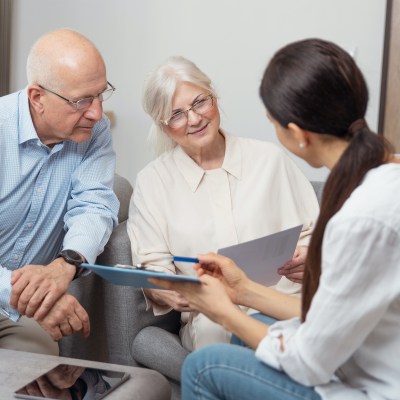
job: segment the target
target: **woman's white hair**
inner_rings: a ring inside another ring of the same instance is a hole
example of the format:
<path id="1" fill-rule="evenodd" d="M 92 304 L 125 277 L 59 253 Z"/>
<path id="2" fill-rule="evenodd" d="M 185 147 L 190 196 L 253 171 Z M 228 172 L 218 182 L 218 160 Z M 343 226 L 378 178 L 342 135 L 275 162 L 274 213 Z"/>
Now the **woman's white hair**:
<path id="1" fill-rule="evenodd" d="M 167 118 L 172 113 L 172 101 L 176 88 L 180 82 L 186 82 L 191 83 L 205 89 L 215 95 L 211 80 L 192 62 L 180 56 L 174 56 L 169 58 L 152 72 L 149 75 L 145 83 L 143 97 L 143 105 L 144 111 L 152 118 L 153 123 L 149 133 L 149 141 L 157 156 L 168 150 L 174 148 L 176 144 L 163 130 L 163 125 L 160 120 Z"/>

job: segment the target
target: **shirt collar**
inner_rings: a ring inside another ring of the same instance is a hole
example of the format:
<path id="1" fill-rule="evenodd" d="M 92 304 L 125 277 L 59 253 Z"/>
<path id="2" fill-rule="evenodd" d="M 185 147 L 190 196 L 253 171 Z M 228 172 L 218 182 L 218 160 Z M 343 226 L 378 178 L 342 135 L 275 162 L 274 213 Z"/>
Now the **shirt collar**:
<path id="1" fill-rule="evenodd" d="M 29 106 L 29 102 L 27 92 L 27 88 L 21 91 L 19 95 L 19 108 L 20 112 L 19 117 L 19 145 L 30 140 L 36 140 L 40 143 L 40 140 L 35 129 L 30 112 Z"/>
<path id="2" fill-rule="evenodd" d="M 242 174 L 242 152 L 238 138 L 230 135 L 223 131 L 221 131 L 225 138 L 225 154 L 224 161 L 222 167 L 224 170 L 233 176 L 240 181 Z"/>
<path id="3" fill-rule="evenodd" d="M 176 146 L 173 152 L 173 157 L 179 170 L 188 184 L 193 193 L 196 191 L 205 173 L 205 172 L 192 158 L 188 156 L 180 146 Z M 225 138 L 225 155 L 222 167 L 220 167 L 240 181 L 242 172 L 242 153 L 238 139 L 229 135 L 225 132 L 221 131 L 221 132 Z"/>

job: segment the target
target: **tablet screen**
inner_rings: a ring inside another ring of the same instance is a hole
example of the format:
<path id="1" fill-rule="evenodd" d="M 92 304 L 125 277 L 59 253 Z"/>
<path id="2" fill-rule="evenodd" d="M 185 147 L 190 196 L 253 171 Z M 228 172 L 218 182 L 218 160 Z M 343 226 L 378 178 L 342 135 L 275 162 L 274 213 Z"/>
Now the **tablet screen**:
<path id="1" fill-rule="evenodd" d="M 25 399 L 79 400 L 98 400 L 102 399 L 109 393 L 130 377 L 130 374 L 120 371 L 116 371 L 101 369 L 88 368 L 76 365 L 60 364 L 54 368 L 25 385 L 14 393 L 16 398 Z"/>

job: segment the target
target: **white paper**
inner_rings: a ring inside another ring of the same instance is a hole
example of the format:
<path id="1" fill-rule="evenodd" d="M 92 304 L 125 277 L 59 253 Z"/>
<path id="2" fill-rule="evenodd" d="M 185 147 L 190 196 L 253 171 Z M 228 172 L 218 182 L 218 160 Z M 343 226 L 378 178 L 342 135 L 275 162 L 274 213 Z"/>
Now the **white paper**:
<path id="1" fill-rule="evenodd" d="M 238 266 L 247 274 L 249 278 L 259 283 L 269 286 L 275 285 L 281 277 L 276 270 L 287 262 L 292 258 L 301 233 L 302 225 L 294 227 L 260 238 L 239 244 L 219 249 L 218 253 L 233 259 Z"/>

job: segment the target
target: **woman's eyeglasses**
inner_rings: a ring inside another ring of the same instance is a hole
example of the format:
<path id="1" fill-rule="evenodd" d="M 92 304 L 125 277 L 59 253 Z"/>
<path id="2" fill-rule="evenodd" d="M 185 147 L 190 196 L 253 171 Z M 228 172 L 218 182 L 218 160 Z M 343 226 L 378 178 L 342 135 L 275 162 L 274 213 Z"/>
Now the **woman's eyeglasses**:
<path id="1" fill-rule="evenodd" d="M 186 110 L 181 110 L 176 112 L 172 116 L 165 120 L 161 120 L 160 122 L 165 125 L 169 127 L 174 129 L 182 127 L 186 125 L 188 120 L 188 115 L 189 111 L 192 111 L 199 115 L 202 115 L 208 111 L 213 107 L 214 103 L 214 97 L 211 93 L 210 95 L 205 96 L 198 99 L 193 103 L 191 107 Z"/>

